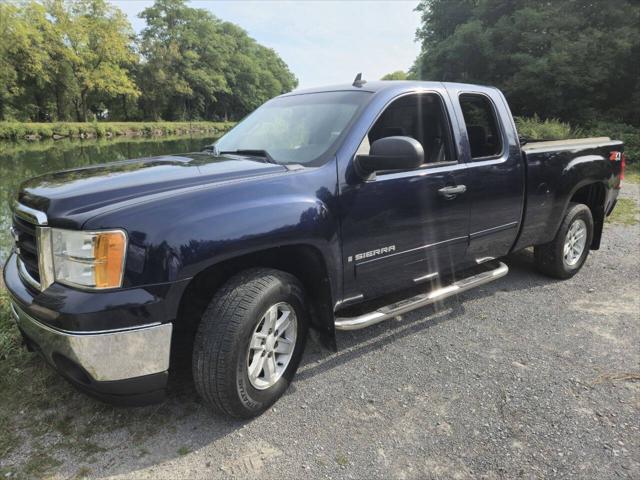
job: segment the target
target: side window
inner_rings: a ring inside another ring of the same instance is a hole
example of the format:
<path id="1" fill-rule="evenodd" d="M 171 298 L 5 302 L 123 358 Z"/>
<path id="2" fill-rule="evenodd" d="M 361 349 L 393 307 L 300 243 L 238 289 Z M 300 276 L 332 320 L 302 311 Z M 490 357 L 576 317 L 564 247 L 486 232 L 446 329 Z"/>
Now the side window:
<path id="1" fill-rule="evenodd" d="M 461 94 L 459 99 L 465 122 L 471 150 L 471 156 L 473 159 L 485 157 L 490 157 L 498 155 L 502 152 L 502 138 L 493 106 L 490 100 L 483 95 L 473 94 Z"/>
<path id="2" fill-rule="evenodd" d="M 388 106 L 370 130 L 358 149 L 358 153 L 368 153 L 371 144 L 379 139 L 391 136 L 406 136 L 414 138 L 422 144 L 425 154 L 424 164 L 430 164 L 454 160 L 451 137 L 451 132 L 445 108 L 441 98 L 435 94 L 415 94 L 402 97 L 396 100 Z"/>

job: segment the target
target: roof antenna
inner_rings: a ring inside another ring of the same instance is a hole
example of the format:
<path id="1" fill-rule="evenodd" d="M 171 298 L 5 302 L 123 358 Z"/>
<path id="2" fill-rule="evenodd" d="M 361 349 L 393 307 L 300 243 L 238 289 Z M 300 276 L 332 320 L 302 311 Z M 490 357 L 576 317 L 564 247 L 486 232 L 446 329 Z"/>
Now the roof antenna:
<path id="1" fill-rule="evenodd" d="M 366 80 L 363 80 L 362 77 L 362 73 L 358 73 L 355 78 L 354 83 L 353 81 L 352 86 L 357 87 L 362 87 L 366 82 L 367 84 Z"/>

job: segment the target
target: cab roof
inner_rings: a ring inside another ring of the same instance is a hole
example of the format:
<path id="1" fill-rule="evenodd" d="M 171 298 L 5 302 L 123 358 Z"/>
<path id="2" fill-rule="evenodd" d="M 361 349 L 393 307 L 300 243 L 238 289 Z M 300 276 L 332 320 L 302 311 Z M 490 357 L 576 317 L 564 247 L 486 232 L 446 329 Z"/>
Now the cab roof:
<path id="1" fill-rule="evenodd" d="M 496 88 L 478 85 L 447 82 L 425 81 L 401 80 L 380 80 L 376 81 L 368 81 L 361 86 L 355 86 L 352 84 L 342 84 L 316 87 L 312 88 L 296 90 L 287 93 L 281 96 L 287 96 L 300 95 L 312 93 L 339 91 L 363 91 L 373 93 L 377 93 L 382 91 L 391 89 L 396 90 L 407 90 L 437 88 L 449 88 L 453 87 L 467 89 L 477 89 Z"/>

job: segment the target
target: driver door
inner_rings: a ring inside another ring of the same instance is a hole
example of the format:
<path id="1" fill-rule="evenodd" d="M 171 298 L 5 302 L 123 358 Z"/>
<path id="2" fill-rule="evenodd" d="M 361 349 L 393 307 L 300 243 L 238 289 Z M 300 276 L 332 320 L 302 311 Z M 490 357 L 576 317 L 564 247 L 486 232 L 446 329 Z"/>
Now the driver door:
<path id="1" fill-rule="evenodd" d="M 467 183 L 467 173 L 464 164 L 458 164 L 453 146 L 450 122 L 441 96 L 435 92 L 401 96 L 388 105 L 363 140 L 357 153 L 368 153 L 369 145 L 380 138 L 391 136 L 407 136 L 417 139 L 423 146 L 426 161 L 420 168 L 407 171 L 394 170 L 378 172 L 371 179 L 344 186 L 341 193 L 342 211 L 343 260 L 345 284 L 345 299 L 368 299 L 424 282 L 436 280 L 439 276 L 454 271 L 464 260 L 468 244 L 469 206 L 465 193 L 446 194 Z"/>

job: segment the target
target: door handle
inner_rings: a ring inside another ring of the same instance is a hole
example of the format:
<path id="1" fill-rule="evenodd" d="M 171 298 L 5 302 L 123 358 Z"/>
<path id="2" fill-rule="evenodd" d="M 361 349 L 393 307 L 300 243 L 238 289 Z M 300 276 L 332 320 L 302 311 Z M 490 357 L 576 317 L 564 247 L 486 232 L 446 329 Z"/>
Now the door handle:
<path id="1" fill-rule="evenodd" d="M 447 199 L 451 199 L 455 198 L 459 194 L 466 193 L 466 185 L 457 185 L 455 186 L 449 186 L 438 189 L 438 194 L 442 196 Z"/>

